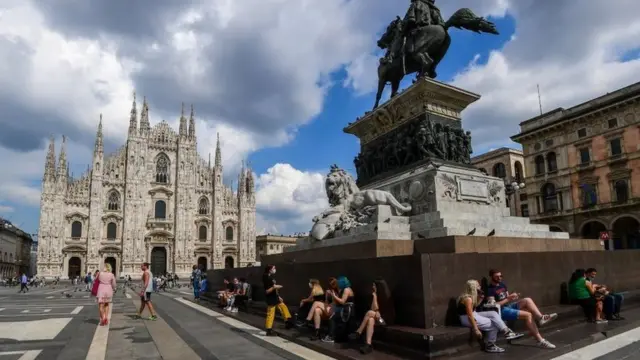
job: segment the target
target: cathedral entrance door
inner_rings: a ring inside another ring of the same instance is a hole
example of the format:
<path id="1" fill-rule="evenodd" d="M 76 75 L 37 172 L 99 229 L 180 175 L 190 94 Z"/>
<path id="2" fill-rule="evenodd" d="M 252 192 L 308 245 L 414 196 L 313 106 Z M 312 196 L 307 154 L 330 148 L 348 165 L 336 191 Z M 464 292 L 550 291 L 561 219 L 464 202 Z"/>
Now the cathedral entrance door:
<path id="1" fill-rule="evenodd" d="M 225 257 L 225 268 L 234 268 L 234 258 L 232 256 L 229 256 Z"/>
<path id="2" fill-rule="evenodd" d="M 81 275 L 81 259 L 78 257 L 74 257 L 69 258 L 68 265 L 68 275 L 70 279 Z"/>
<path id="3" fill-rule="evenodd" d="M 112 269 L 112 273 L 115 275 L 113 276 L 117 276 L 117 269 L 116 267 L 117 263 L 115 258 L 113 257 L 106 257 L 104 261 L 105 264 L 110 264 Z"/>
<path id="4" fill-rule="evenodd" d="M 205 257 L 199 257 L 197 261 L 198 266 L 201 270 L 202 271 L 206 271 L 207 269 L 207 258 Z"/>
<path id="5" fill-rule="evenodd" d="M 165 247 L 154 247 L 151 252 L 151 262 L 150 260 L 151 271 L 154 276 L 159 276 L 165 274 L 167 269 L 167 253 Z"/>

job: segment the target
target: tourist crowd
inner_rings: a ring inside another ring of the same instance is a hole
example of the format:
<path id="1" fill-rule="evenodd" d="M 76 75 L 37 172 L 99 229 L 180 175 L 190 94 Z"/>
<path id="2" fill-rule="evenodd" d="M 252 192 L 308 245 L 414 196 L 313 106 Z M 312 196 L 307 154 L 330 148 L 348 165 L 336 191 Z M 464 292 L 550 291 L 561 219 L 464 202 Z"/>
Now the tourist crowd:
<path id="1" fill-rule="evenodd" d="M 489 273 L 489 280 L 481 283 L 476 280 L 467 281 L 464 292 L 457 298 L 457 314 L 462 325 L 471 328 L 474 335 L 484 343 L 483 349 L 488 352 L 495 353 L 502 353 L 505 349 L 496 345 L 498 334 L 502 333 L 507 340 L 512 340 L 525 336 L 512 330 L 505 323 L 517 321 L 523 321 L 530 334 L 537 342 L 538 346 L 549 349 L 554 349 L 555 345 L 543 338 L 538 329 L 557 318 L 557 314 L 542 314 L 532 299 L 515 292 L 509 292 L 501 271 L 493 269 Z M 594 268 L 586 269 L 578 269 L 572 274 L 567 287 L 570 303 L 582 306 L 588 321 L 600 324 L 605 323 L 609 320 L 621 320 L 620 311 L 623 299 L 622 295 L 611 292 L 605 285 L 600 285 L 593 283 L 597 272 Z"/>
<path id="2" fill-rule="evenodd" d="M 361 352 L 365 354 L 372 351 L 371 345 L 375 327 L 387 325 L 384 319 L 395 319 L 395 314 L 390 291 L 384 279 L 375 279 L 372 283 L 366 309 L 360 313 L 362 321 L 356 322 L 355 293 L 349 280 L 343 276 L 328 279 L 325 288 L 318 279 L 309 279 L 309 295 L 299 301 L 296 314 L 292 315 L 280 294 L 283 286 L 276 281 L 276 266 L 269 265 L 265 267 L 262 282 L 267 307 L 265 325 L 267 336 L 275 335 L 272 329 L 277 310 L 285 321 L 285 328 L 312 329 L 311 339 L 331 343 L 362 339 Z M 557 319 L 558 314 L 543 314 L 531 297 L 524 297 L 519 293 L 509 291 L 500 270 L 489 270 L 488 277 L 479 281 L 472 279 L 467 281 L 463 292 L 456 300 L 456 313 L 461 325 L 470 328 L 474 336 L 481 340 L 484 352 L 499 353 L 506 351 L 495 343 L 501 333 L 507 341 L 514 340 L 526 336 L 509 328 L 518 321 L 522 321 L 529 334 L 540 348 L 553 349 L 557 347 L 543 337 L 538 329 Z M 597 271 L 591 268 L 586 270 L 578 269 L 572 274 L 567 286 L 567 294 L 572 304 L 581 306 L 588 321 L 601 324 L 611 320 L 622 320 L 620 313 L 623 296 L 613 292 L 605 286 L 594 282 Z M 252 288 L 245 278 L 225 278 L 223 288 L 215 293 L 225 311 L 235 313 L 252 299 Z"/>

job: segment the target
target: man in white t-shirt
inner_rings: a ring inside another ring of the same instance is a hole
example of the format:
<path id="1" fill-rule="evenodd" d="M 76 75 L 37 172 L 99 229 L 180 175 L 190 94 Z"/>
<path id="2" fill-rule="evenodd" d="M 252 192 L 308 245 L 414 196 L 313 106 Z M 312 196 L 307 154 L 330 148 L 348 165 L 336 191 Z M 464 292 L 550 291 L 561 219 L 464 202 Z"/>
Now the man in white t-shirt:
<path id="1" fill-rule="evenodd" d="M 142 278 L 142 289 L 140 293 L 141 304 L 137 317 L 141 318 L 142 313 L 147 306 L 151 315 L 147 320 L 157 320 L 157 317 L 152 305 L 151 300 L 151 294 L 153 291 L 153 276 L 149 269 L 149 263 L 144 262 L 140 269 L 143 271 Z"/>

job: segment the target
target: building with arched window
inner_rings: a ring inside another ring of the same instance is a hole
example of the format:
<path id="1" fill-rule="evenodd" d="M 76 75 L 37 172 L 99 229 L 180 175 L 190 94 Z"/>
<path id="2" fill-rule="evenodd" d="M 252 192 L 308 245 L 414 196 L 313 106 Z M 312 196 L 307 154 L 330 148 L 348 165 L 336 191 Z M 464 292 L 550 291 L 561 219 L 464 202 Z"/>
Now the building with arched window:
<path id="1" fill-rule="evenodd" d="M 489 175 L 503 179 L 507 185 L 515 182 L 519 184 L 524 183 L 525 177 L 524 159 L 522 151 L 504 147 L 471 158 L 471 164 L 485 173 Z M 512 216 L 519 216 L 528 217 L 528 204 L 526 192 L 519 190 L 510 194 L 507 198 L 507 203 L 510 209 Z"/>
<path id="2" fill-rule="evenodd" d="M 532 222 L 550 225 L 552 229 L 568 232 L 574 237 L 599 239 L 606 232 L 609 239 L 604 244 L 606 249 L 619 249 L 640 248 L 640 147 L 640 105 L 640 83 L 626 87 L 567 109 L 560 108 L 520 123 L 521 132 L 511 138 L 523 146 L 525 167 L 528 171 L 526 192 L 529 200 L 529 211 Z"/>
<path id="3" fill-rule="evenodd" d="M 0 255 L 0 277 L 5 279 L 14 277 L 24 273 L 28 276 L 36 275 L 30 270 L 31 260 L 31 248 L 33 245 L 33 240 L 30 234 L 26 233 L 14 225 L 6 219 L 0 218 Z"/>
<path id="4" fill-rule="evenodd" d="M 39 276 L 68 278 L 102 268 L 105 263 L 111 264 L 117 276 L 128 275 L 140 277 L 140 264 L 149 261 L 153 273 L 175 273 L 187 279 L 194 264 L 207 269 L 223 268 L 230 265 L 241 267 L 255 262 L 255 189 L 253 171 L 243 166 L 237 180 L 237 192 L 224 184 L 220 137 L 217 141 L 214 163 L 198 154 L 194 112 L 186 116 L 183 110 L 179 118 L 179 129 L 174 131 L 165 120 L 152 127 L 149 121 L 149 107 L 146 99 L 139 110 L 134 97 L 127 142 L 109 155 L 104 154 L 102 126 L 104 121 L 100 117 L 91 167 L 77 178 L 70 178 L 67 170 L 65 137 L 56 159 L 54 138 L 50 143 L 46 159 L 42 189 L 42 204 L 40 217 L 37 272 Z"/>

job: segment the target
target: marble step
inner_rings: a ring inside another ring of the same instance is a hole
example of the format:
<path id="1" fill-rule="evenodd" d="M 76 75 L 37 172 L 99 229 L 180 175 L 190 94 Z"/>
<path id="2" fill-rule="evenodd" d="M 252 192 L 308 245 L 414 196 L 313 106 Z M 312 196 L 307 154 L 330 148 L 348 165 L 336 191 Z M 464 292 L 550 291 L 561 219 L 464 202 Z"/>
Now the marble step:
<path id="1" fill-rule="evenodd" d="M 466 220 L 470 221 L 501 222 L 506 221 L 510 223 L 524 225 L 529 225 L 531 220 L 527 217 L 521 217 L 505 216 L 501 214 L 495 214 L 483 212 L 458 212 L 452 213 L 439 211 L 437 212 L 431 212 L 412 216 L 410 221 L 411 223 L 430 222 L 442 219 L 455 219 L 464 221 Z"/>
<path id="2" fill-rule="evenodd" d="M 438 219 L 431 221 L 415 222 L 411 224 L 411 230 L 412 232 L 444 227 L 459 227 L 472 229 L 475 228 L 483 228 L 490 229 L 514 231 L 521 231 L 525 232 L 532 231 L 549 232 L 549 226 L 542 224 L 524 224 L 517 222 L 510 222 L 511 218 L 505 217 L 502 221 L 482 219 L 453 219 L 455 218 Z"/>
<path id="3" fill-rule="evenodd" d="M 448 227 L 432 228 L 427 230 L 412 232 L 412 239 L 416 240 L 424 238 L 435 238 L 449 236 L 466 236 L 474 227 L 458 226 L 460 227 Z M 516 237 L 533 238 L 556 239 L 569 239 L 569 234 L 567 233 L 543 231 L 515 231 L 511 230 L 495 229 L 495 234 L 492 236 L 501 237 Z M 487 236 L 493 229 L 475 227 L 476 230 L 473 236 Z"/>

